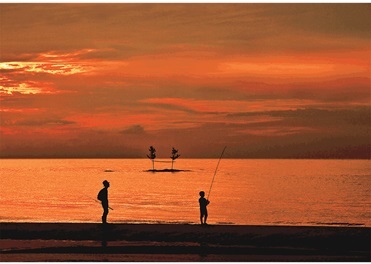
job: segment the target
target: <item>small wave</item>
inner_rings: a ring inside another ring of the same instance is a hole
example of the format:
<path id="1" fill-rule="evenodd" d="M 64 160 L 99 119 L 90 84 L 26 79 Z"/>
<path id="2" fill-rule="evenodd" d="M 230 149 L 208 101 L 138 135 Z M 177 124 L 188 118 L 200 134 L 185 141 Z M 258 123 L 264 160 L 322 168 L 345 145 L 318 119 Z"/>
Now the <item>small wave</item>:
<path id="1" fill-rule="evenodd" d="M 267 224 L 280 225 L 284 225 L 284 226 L 288 225 L 293 226 L 334 226 L 366 226 L 366 224 L 364 223 L 358 223 L 340 222 L 313 222 L 315 221 L 309 222 L 303 222 L 285 221 L 275 221 L 273 222 L 267 222 Z"/>
<path id="2" fill-rule="evenodd" d="M 310 222 L 309 224 L 321 225 L 334 226 L 365 226 L 365 224 L 363 223 L 356 223 L 340 222 Z"/>
<path id="3" fill-rule="evenodd" d="M 196 223 L 189 221 L 175 221 L 157 220 L 131 220 L 127 219 L 129 220 L 113 220 L 112 223 L 119 224 L 174 224 L 187 225 L 191 225 L 196 224 Z"/>
<path id="4" fill-rule="evenodd" d="M 216 222 L 217 225 L 233 225 L 236 223 L 230 222 Z"/>

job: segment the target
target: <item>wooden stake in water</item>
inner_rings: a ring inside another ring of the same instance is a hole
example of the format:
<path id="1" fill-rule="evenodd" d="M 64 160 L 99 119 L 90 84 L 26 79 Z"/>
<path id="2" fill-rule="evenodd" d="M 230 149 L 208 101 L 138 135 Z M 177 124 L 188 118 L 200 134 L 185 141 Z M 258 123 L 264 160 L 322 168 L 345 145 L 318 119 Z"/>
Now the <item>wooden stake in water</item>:
<path id="1" fill-rule="evenodd" d="M 225 146 L 221 154 L 216 167 L 213 178 L 211 184 L 208 194 L 207 199 L 208 200 L 210 195 L 213 183 L 219 166 L 219 164 L 224 153 L 227 146 Z"/>

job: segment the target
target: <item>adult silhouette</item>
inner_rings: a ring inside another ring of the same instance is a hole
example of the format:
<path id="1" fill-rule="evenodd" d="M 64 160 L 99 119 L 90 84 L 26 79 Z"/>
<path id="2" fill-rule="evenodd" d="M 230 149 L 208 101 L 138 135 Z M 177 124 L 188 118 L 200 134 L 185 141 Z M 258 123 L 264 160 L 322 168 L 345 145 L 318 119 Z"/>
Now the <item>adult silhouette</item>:
<path id="1" fill-rule="evenodd" d="M 99 191 L 97 199 L 101 201 L 103 209 L 102 222 L 104 224 L 108 223 L 107 222 L 107 216 L 109 211 L 108 196 L 108 188 L 110 187 L 110 183 L 106 180 L 103 181 L 104 188 Z"/>

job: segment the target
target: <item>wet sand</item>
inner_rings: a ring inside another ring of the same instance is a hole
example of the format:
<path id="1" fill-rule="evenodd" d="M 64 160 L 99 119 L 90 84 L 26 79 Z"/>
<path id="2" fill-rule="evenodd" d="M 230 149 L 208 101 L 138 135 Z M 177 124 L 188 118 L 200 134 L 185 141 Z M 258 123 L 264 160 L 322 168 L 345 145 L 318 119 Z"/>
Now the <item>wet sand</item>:
<path id="1" fill-rule="evenodd" d="M 220 261 L 365 261 L 371 261 L 371 228 L 362 227 L 272 226 L 212 225 L 206 226 L 187 224 L 110 224 L 106 226 L 92 223 L 0 223 L 0 230 L 1 234 L 0 245 L 1 251 L 0 260 L 16 262 L 23 261 L 133 261 L 207 261 L 211 262 Z"/>

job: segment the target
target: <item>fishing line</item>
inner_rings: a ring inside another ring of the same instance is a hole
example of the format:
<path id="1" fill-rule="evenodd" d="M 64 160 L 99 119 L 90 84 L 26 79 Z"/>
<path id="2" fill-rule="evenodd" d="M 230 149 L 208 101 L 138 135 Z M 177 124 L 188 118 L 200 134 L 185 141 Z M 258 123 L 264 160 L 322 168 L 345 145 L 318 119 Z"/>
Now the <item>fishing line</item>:
<path id="1" fill-rule="evenodd" d="M 101 204 L 102 203 L 97 200 L 87 195 L 84 195 L 84 196 L 89 198 L 89 199 L 93 200 L 97 203 Z M 111 210 L 115 210 L 109 206 L 108 208 Z"/>
<path id="2" fill-rule="evenodd" d="M 213 178 L 211 184 L 208 194 L 207 199 L 207 201 L 209 197 L 211 192 L 212 187 L 217 171 L 222 157 L 224 153 L 227 146 L 225 146 L 221 154 L 216 167 Z"/>

